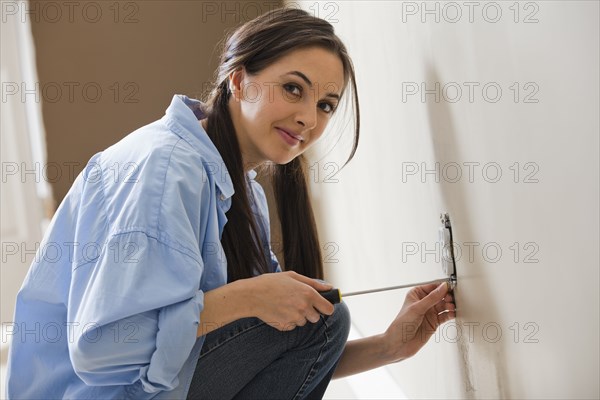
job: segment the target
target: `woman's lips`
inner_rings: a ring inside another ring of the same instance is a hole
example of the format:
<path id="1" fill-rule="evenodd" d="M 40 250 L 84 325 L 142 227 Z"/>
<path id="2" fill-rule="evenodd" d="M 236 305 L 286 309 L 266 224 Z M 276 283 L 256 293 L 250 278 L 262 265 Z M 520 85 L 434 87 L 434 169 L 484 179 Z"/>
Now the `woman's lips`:
<path id="1" fill-rule="evenodd" d="M 286 131 L 280 128 L 276 128 L 283 140 L 291 146 L 295 146 L 299 144 L 300 140 L 297 138 L 293 136 Z"/>

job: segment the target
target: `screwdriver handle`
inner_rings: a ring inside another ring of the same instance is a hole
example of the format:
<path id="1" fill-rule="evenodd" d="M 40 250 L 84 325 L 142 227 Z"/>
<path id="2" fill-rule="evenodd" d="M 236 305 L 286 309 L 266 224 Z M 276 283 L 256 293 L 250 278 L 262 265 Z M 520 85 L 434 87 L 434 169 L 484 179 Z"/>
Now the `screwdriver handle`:
<path id="1" fill-rule="evenodd" d="M 342 298 L 341 293 L 338 288 L 336 288 L 326 291 L 321 291 L 318 293 L 330 302 L 330 303 L 335 304 L 340 303 Z"/>

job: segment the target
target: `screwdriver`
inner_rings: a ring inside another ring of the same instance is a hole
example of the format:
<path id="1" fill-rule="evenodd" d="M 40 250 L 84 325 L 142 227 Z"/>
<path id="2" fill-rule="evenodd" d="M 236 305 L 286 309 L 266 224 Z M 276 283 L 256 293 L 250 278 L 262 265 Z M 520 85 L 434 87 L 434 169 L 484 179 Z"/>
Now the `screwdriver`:
<path id="1" fill-rule="evenodd" d="M 438 279 L 430 281 L 423 282 L 389 287 L 367 290 L 352 292 L 343 294 L 343 297 L 346 297 L 371 293 L 393 290 L 401 289 L 418 286 L 436 283 L 446 282 L 448 285 L 448 290 L 452 291 L 456 285 L 456 280 L 454 276 L 446 278 Z M 340 290 L 336 288 L 318 293 L 333 304 L 341 303 L 342 298 L 342 294 Z"/>

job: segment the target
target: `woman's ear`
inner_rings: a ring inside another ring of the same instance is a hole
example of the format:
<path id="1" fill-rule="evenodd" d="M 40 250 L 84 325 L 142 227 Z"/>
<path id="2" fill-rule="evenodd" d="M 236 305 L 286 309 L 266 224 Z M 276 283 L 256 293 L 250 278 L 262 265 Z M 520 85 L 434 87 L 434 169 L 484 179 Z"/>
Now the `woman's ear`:
<path id="1" fill-rule="evenodd" d="M 245 75 L 245 71 L 243 67 L 241 67 L 230 73 L 228 85 L 229 85 L 229 90 L 236 101 L 239 101 L 242 97 L 242 92 L 244 79 Z"/>

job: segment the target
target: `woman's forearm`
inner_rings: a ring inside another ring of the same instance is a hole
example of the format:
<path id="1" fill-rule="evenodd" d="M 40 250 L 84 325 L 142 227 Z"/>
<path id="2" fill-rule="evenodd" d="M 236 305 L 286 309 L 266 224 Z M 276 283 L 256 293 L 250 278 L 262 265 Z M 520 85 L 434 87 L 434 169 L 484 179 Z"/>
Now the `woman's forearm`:
<path id="1" fill-rule="evenodd" d="M 347 342 L 339 362 L 334 372 L 333 379 L 336 379 L 363 372 L 389 364 L 395 361 L 386 346 L 383 334 L 382 334 Z"/>
<path id="2" fill-rule="evenodd" d="M 238 319 L 251 316 L 250 306 L 247 300 L 248 296 L 248 285 L 251 284 L 250 279 L 241 279 L 204 293 L 204 307 L 200 314 L 200 321 L 197 333 L 198 337 L 205 335 L 210 332 Z"/>

